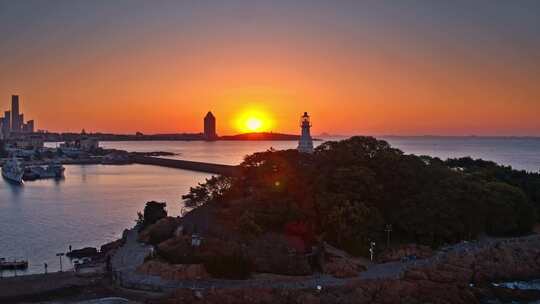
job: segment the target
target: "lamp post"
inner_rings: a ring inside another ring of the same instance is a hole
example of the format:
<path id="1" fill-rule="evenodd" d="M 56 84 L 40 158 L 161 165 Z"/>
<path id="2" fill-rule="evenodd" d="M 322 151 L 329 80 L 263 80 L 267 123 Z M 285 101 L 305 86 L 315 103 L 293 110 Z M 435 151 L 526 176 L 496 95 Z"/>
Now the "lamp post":
<path id="1" fill-rule="evenodd" d="M 66 255 L 63 253 L 58 253 L 55 255 L 59 257 L 60 265 L 60 272 L 64 271 L 63 270 L 62 265 L 62 256 Z"/>
<path id="2" fill-rule="evenodd" d="M 392 226 L 391 224 L 387 224 L 385 228 L 385 232 L 387 232 L 387 248 L 390 247 L 390 234 L 392 231 Z"/>

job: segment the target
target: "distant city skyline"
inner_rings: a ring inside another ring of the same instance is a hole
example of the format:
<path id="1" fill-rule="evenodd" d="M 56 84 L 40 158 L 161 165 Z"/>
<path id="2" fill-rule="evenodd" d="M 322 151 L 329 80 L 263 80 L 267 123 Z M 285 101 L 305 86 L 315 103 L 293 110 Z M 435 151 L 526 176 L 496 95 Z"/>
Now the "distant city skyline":
<path id="1" fill-rule="evenodd" d="M 138 131 L 148 134 L 159 133 L 201 132 L 201 119 L 210 108 L 219 120 L 218 134 L 234 134 L 244 131 L 237 123 L 247 113 L 261 113 L 266 123 L 260 130 L 298 134 L 298 115 L 307 110 L 315 121 L 312 133 L 391 135 L 447 135 L 540 136 L 540 1 L 455 1 L 451 4 L 424 0 L 409 2 L 381 1 L 252 1 L 232 0 L 227 2 L 125 1 L 0 1 L 0 69 L 0 110 L 11 108 L 9 96 L 18 94 L 25 101 L 24 110 L 38 121 L 41 130 L 78 132 L 85 127 L 88 131 L 132 134 Z"/>
<path id="2" fill-rule="evenodd" d="M 28 133 L 33 133 L 35 130 L 35 124 L 34 120 L 29 120 L 25 122 L 24 114 L 20 110 L 20 100 L 18 95 L 11 95 L 11 107 L 7 110 L 2 113 L 4 113 L 3 117 L 0 117 L 0 128 L 2 137 L 5 138 L 9 137 L 11 134 Z"/>

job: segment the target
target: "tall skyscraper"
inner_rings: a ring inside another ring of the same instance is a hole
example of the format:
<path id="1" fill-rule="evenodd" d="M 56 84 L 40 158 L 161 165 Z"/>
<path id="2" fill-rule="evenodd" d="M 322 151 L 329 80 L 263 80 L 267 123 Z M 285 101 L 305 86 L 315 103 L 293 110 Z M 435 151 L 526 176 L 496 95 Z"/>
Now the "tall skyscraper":
<path id="1" fill-rule="evenodd" d="M 213 140 L 217 139 L 216 128 L 216 120 L 213 114 L 209 111 L 205 117 L 204 118 L 204 136 L 206 140 Z"/>
<path id="2" fill-rule="evenodd" d="M 26 125 L 27 127 L 27 132 L 32 133 L 34 132 L 35 128 L 34 124 L 34 120 L 29 120 Z"/>
<path id="3" fill-rule="evenodd" d="M 11 130 L 11 112 L 9 111 L 5 111 L 4 115 L 3 124 L 3 132 L 5 137 L 7 137 L 9 134 Z"/>
<path id="4" fill-rule="evenodd" d="M 13 132 L 17 132 L 21 131 L 21 125 L 19 109 L 19 96 L 17 95 L 12 95 L 12 101 L 11 116 L 12 116 L 11 123 L 11 131 Z"/>

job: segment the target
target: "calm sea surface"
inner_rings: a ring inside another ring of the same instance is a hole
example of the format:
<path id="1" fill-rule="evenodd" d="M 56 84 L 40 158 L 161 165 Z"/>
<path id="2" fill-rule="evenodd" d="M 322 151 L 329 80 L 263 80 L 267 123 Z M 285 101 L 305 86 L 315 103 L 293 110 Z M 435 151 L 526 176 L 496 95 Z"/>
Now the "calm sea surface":
<path id="1" fill-rule="evenodd" d="M 124 228 L 133 226 L 137 211 L 143 210 L 145 202 L 155 200 L 167 202 L 169 214 L 178 215 L 182 206 L 181 197 L 188 189 L 207 178 L 207 174 L 181 170 L 141 165 L 113 166 L 96 165 L 78 166 L 66 166 L 66 178 L 61 181 L 47 180 L 28 182 L 21 186 L 15 186 L 0 180 L 0 257 L 21 257 L 29 260 L 31 268 L 18 274 L 43 272 L 43 263 L 48 262 L 48 271 L 57 271 L 61 265 L 55 253 L 66 251 L 69 245 L 78 248 L 85 246 L 96 246 L 119 238 Z M 456 138 L 404 137 L 385 138 L 394 146 L 408 153 L 429 155 L 443 158 L 467 156 L 488 159 L 520 169 L 535 171 L 540 170 L 540 139 Z M 140 152 L 163 151 L 178 153 L 177 158 L 227 164 L 239 164 L 245 155 L 258 151 L 264 151 L 270 148 L 281 149 L 296 148 L 296 142 L 287 141 L 233 142 L 184 142 L 153 141 L 149 142 L 103 142 L 100 146 Z M 68 259 L 63 258 L 64 269 L 71 267 Z M 5 271 L 1 275 L 8 276 L 14 273 Z"/>

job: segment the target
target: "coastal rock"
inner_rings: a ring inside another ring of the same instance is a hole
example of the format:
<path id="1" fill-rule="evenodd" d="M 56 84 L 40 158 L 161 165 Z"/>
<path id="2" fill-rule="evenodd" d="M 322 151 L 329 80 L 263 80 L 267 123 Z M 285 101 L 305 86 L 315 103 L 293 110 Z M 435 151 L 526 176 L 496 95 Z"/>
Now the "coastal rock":
<path id="1" fill-rule="evenodd" d="M 149 275 L 158 276 L 166 280 L 176 281 L 181 280 L 187 280 L 206 279 L 210 277 L 203 265 L 199 264 L 189 264 L 173 265 L 158 261 L 154 260 L 146 262 L 137 268 L 137 272 L 143 274 Z"/>
<path id="2" fill-rule="evenodd" d="M 379 254 L 377 260 L 379 263 L 383 263 L 395 261 L 399 261 L 405 257 L 416 257 L 416 259 L 420 259 L 427 258 L 432 256 L 434 252 L 430 247 L 421 245 L 413 244 L 406 244 L 395 248 L 390 248 L 385 250 Z"/>
<path id="3" fill-rule="evenodd" d="M 196 247 L 192 246 L 191 241 L 191 236 L 185 235 L 171 238 L 159 244 L 157 247 L 158 254 L 170 263 L 177 264 L 195 263 L 200 262 L 206 259 L 218 256 L 232 256 L 236 253 L 240 252 L 240 246 L 236 243 L 210 237 L 204 238 L 200 246 Z"/>
<path id="4" fill-rule="evenodd" d="M 366 270 L 366 266 L 363 265 L 360 260 L 351 256 L 345 252 L 327 244 L 324 244 L 324 253 L 325 259 L 324 268 L 324 272 L 338 278 L 354 277 L 357 276 L 360 271 Z"/>
<path id="5" fill-rule="evenodd" d="M 524 290 L 507 288 L 497 287 L 491 287 L 489 291 L 491 296 L 492 297 L 505 302 L 506 303 L 517 303 L 515 302 L 524 303 L 532 303 L 536 301 L 540 300 L 540 290 Z"/>
<path id="6" fill-rule="evenodd" d="M 249 259 L 252 263 L 255 271 L 259 272 L 290 275 L 307 275 L 313 273 L 307 257 L 303 254 L 297 254 L 284 236 L 276 234 L 266 234 L 251 243 L 247 248 L 247 254 Z"/>
<path id="7" fill-rule="evenodd" d="M 124 244 L 124 239 L 118 239 L 118 240 L 110 242 L 101 246 L 100 249 L 100 254 L 105 254 L 105 255 L 113 253 L 113 251 L 114 251 L 119 248 Z"/>
<path id="8" fill-rule="evenodd" d="M 72 258 L 77 258 L 92 257 L 98 255 L 98 252 L 96 248 L 94 247 L 84 247 L 86 248 L 72 250 L 71 252 L 66 253 L 66 256 Z"/>
<path id="9" fill-rule="evenodd" d="M 179 224 L 177 219 L 172 217 L 166 217 L 159 220 L 155 223 L 145 228 L 139 235 L 139 239 L 140 241 L 154 245 L 156 245 L 172 237 L 176 228 Z"/>

